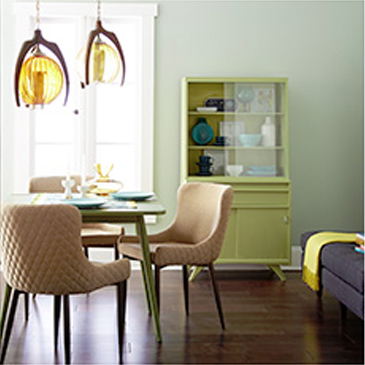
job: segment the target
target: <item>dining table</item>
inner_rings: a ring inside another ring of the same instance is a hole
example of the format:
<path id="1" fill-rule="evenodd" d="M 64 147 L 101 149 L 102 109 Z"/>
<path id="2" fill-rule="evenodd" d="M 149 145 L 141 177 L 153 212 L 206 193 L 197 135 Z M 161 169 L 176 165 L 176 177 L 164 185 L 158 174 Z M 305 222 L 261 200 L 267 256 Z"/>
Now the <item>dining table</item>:
<path id="1" fill-rule="evenodd" d="M 6 204 L 70 204 L 78 207 L 81 213 L 83 223 L 113 223 L 118 224 L 131 223 L 135 225 L 137 234 L 141 245 L 143 256 L 143 260 L 141 263 L 142 273 L 145 285 L 147 303 L 153 318 L 155 328 L 156 338 L 158 342 L 162 342 L 162 338 L 157 299 L 153 278 L 152 268 L 149 243 L 145 220 L 147 216 L 163 215 L 166 211 L 164 207 L 154 193 L 151 198 L 141 201 L 124 201 L 116 200 L 111 197 L 91 198 L 96 202 L 101 204 L 89 205 L 87 198 L 64 199 L 63 194 L 41 193 L 36 194 L 13 194 L 2 200 Z"/>

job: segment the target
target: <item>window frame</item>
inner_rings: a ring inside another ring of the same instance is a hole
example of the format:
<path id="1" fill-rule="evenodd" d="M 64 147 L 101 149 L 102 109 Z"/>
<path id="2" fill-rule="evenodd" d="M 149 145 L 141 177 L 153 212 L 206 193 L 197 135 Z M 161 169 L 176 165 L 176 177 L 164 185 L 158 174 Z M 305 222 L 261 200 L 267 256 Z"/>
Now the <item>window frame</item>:
<path id="1" fill-rule="evenodd" d="M 101 9 L 101 17 L 117 20 L 118 18 L 139 17 L 141 24 L 141 72 L 140 85 L 141 95 L 140 122 L 139 159 L 140 169 L 139 169 L 141 189 L 147 191 L 153 191 L 153 177 L 154 105 L 154 74 L 155 18 L 158 14 L 158 5 L 153 3 L 143 4 L 119 4 L 103 3 Z M 40 8 L 41 28 L 42 26 L 42 18 L 78 18 L 83 17 L 96 19 L 97 10 L 95 2 L 81 3 L 59 3 L 42 3 Z M 13 162 L 19 161 L 21 151 L 32 151 L 32 131 L 34 131 L 32 113 L 23 107 L 15 112 Z M 16 18 L 16 39 L 26 40 L 30 38 L 29 31 L 32 19 L 35 15 L 35 4 L 27 2 L 15 2 L 13 6 L 13 11 Z M 26 192 L 34 158 L 30 157 L 29 163 L 25 163 L 25 168 L 14 170 L 14 192 Z M 89 171 L 93 161 L 93 154 L 88 153 L 88 143 L 82 143 L 87 148 L 81 152 L 88 156 L 87 166 Z M 81 129 L 85 130 L 85 125 L 82 121 Z M 85 162 L 80 160 L 79 165 Z M 79 105 L 83 108 L 86 105 Z M 86 31 L 87 34 L 91 29 Z"/>

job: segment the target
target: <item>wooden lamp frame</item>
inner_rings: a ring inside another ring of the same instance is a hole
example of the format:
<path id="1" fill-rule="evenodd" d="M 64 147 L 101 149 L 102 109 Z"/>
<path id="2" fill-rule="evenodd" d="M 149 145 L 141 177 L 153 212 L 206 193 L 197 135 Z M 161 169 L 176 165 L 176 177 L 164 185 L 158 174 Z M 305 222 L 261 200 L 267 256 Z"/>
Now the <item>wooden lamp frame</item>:
<path id="1" fill-rule="evenodd" d="M 61 51 L 56 43 L 50 42 L 44 39 L 41 33 L 40 29 L 35 29 L 34 36 L 31 40 L 24 42 L 21 49 L 17 60 L 15 74 L 15 94 L 16 102 L 17 106 L 20 106 L 19 91 L 19 79 L 22 65 L 28 52 L 34 47 L 41 45 L 50 50 L 56 56 L 60 63 L 64 74 L 66 87 L 66 92 L 65 96 L 64 105 L 66 105 L 68 99 L 69 91 L 69 76 L 66 64 L 63 56 Z"/>
<path id="2" fill-rule="evenodd" d="M 94 40 L 97 36 L 101 34 L 108 38 L 113 44 L 116 48 L 122 64 L 122 71 L 121 86 L 123 86 L 125 79 L 125 60 L 122 48 L 116 35 L 112 32 L 108 31 L 103 27 L 100 18 L 96 22 L 96 28 L 90 32 L 88 39 L 86 51 L 85 74 L 85 81 L 86 85 L 90 84 L 89 70 L 90 62 L 91 50 Z"/>

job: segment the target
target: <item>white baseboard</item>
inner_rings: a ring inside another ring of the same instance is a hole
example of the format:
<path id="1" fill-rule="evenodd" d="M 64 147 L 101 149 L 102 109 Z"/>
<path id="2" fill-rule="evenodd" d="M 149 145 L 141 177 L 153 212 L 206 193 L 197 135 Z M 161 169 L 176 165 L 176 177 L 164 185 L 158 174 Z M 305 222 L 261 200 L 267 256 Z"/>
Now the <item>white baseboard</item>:
<path id="1" fill-rule="evenodd" d="M 100 262 L 109 262 L 114 260 L 114 251 L 109 249 L 95 248 L 89 250 L 89 254 L 90 260 Z M 218 264 L 215 266 L 217 270 L 261 270 L 268 269 L 268 267 L 264 265 L 256 264 Z M 292 261 L 291 265 L 285 266 L 281 266 L 282 269 L 287 271 L 294 270 L 301 270 L 301 247 L 297 246 L 292 246 Z M 139 270 L 140 266 L 138 262 L 132 260 L 132 270 Z M 176 269 L 180 267 L 171 267 L 171 269 Z"/>
<path id="2" fill-rule="evenodd" d="M 292 261 L 291 265 L 281 267 L 285 270 L 301 270 L 301 264 L 302 248 L 299 246 L 292 246 Z"/>

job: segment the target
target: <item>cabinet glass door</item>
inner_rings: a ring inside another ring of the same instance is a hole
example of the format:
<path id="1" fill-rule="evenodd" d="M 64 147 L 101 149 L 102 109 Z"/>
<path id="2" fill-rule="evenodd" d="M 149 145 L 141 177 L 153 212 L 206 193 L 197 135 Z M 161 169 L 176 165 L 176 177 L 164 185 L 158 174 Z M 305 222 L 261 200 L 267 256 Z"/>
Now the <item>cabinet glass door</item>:
<path id="1" fill-rule="evenodd" d="M 224 176 L 236 178 L 241 177 L 288 177 L 287 144 L 287 138 L 286 81 L 278 82 L 267 79 L 260 81 L 214 82 L 192 82 L 188 84 L 188 145 L 188 176 Z M 206 159 L 202 156 L 211 156 Z"/>

